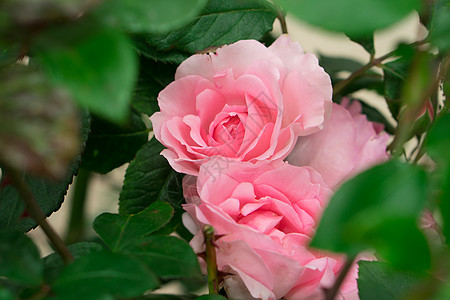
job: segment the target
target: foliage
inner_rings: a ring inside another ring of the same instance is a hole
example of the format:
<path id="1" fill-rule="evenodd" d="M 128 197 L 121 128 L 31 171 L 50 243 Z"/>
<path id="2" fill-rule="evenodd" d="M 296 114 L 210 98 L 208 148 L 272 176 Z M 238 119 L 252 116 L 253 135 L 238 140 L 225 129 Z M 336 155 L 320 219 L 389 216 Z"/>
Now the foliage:
<path id="1" fill-rule="evenodd" d="M 196 256 L 188 244 L 191 235 L 182 225 L 183 201 L 182 174 L 175 172 L 160 153 L 165 148 L 149 135 L 152 130 L 147 118 L 158 110 L 157 94 L 173 80 L 177 66 L 194 53 L 212 52 L 220 46 L 244 39 L 271 41 L 269 34 L 276 18 L 284 19 L 282 11 L 324 29 L 344 33 L 366 50 L 370 58 L 365 64 L 341 57 L 320 56 L 320 63 L 332 78 L 335 102 L 362 89 L 371 89 L 385 98 L 391 117 L 364 103 L 363 111 L 370 120 L 382 123 L 393 138 L 389 150 L 393 158 L 386 163 L 363 172 L 342 185 L 332 198 L 323 216 L 311 246 L 326 250 L 345 253 L 353 260 L 361 251 L 374 250 L 383 262 L 360 262 L 359 292 L 362 299 L 395 299 L 420 295 L 429 298 L 448 295 L 449 251 L 443 244 L 450 245 L 450 143 L 449 80 L 450 2 L 446 0 L 424 1 L 413 0 L 383 1 L 355 0 L 280 1 L 252 0 L 91 1 L 85 0 L 0 0 L 0 299 L 226 299 L 219 295 L 197 295 L 193 292 L 206 283 Z M 120 195 L 118 213 L 102 213 L 92 224 L 98 236 L 94 241 L 88 235 L 68 247 L 46 231 L 56 251 L 47 257 L 41 258 L 34 242 L 23 233 L 37 226 L 45 227 L 45 218 L 62 206 L 68 189 L 79 169 L 104 174 L 129 162 Z M 373 32 L 395 23 L 414 10 L 420 15 L 422 23 L 429 31 L 427 39 L 407 45 L 401 44 L 391 53 L 375 53 Z M 438 217 L 443 243 L 431 243 L 418 226 L 424 209 Z M 184 295 L 162 295 L 151 292 L 164 284 L 174 281 L 183 283 Z M 414 145 L 414 151 L 406 151 L 404 145 L 408 141 Z M 440 281 L 434 279 L 433 274 L 441 274 Z"/>

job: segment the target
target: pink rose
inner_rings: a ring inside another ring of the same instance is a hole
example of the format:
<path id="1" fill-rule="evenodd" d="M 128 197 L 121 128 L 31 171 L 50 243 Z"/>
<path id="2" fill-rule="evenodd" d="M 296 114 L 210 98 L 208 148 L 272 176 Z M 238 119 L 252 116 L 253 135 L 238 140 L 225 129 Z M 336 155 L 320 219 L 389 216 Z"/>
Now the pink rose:
<path id="1" fill-rule="evenodd" d="M 185 176 L 183 188 L 187 204 L 183 206 L 189 215 L 184 215 L 184 224 L 195 235 L 190 244 L 197 254 L 205 250 L 201 228 L 206 224 L 213 225 L 217 235 L 224 235 L 216 241 L 218 270 L 229 274 L 225 279 L 225 287 L 230 298 L 245 299 L 304 299 L 323 299 L 323 287 L 330 287 L 344 264 L 344 257 L 311 250 L 307 248 L 331 191 L 325 183 L 319 173 L 308 167 L 296 167 L 280 161 L 251 163 L 215 158 L 201 166 L 197 181 L 194 176 Z M 340 291 L 340 299 L 358 299 L 356 280 L 356 264 Z"/>
<path id="2" fill-rule="evenodd" d="M 316 57 L 311 54 L 305 54 L 299 44 L 291 41 L 287 35 L 282 35 L 268 48 L 254 40 L 245 40 L 217 49 L 215 53 L 193 55 L 181 64 L 177 70 L 174 81 L 159 94 L 158 101 L 161 111 L 151 116 L 155 137 L 167 147 L 162 153 L 176 171 L 197 176 L 200 165 L 214 156 L 221 156 L 243 161 L 277 160 L 285 158 L 292 149 L 298 136 L 310 134 L 321 129 L 330 112 L 332 90 L 330 78 L 319 65 Z"/>
<path id="3" fill-rule="evenodd" d="M 389 135 L 382 131 L 384 127 L 380 124 L 368 121 L 365 115 L 361 114 L 362 106 L 358 101 L 354 101 L 350 104 L 348 99 L 342 99 L 342 105 L 333 103 L 331 116 L 323 130 L 310 136 L 299 138 L 296 145 L 286 160 L 292 165 L 301 166 L 310 166 L 319 172 L 330 187 L 335 188 L 347 178 L 372 166 L 388 159 L 388 155 L 386 151 Z"/>

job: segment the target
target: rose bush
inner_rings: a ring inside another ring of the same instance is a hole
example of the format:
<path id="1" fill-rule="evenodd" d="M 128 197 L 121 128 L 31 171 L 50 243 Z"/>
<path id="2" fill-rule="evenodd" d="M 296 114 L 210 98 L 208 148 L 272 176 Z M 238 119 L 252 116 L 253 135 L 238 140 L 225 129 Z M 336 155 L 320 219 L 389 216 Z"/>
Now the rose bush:
<path id="1" fill-rule="evenodd" d="M 280 161 L 251 163 L 215 158 L 201 166 L 198 178 L 185 176 L 183 189 L 187 203 L 184 207 L 190 217 L 184 215 L 184 224 L 195 235 L 190 244 L 196 253 L 204 252 L 204 238 L 201 229 L 206 224 L 212 225 L 220 237 L 216 242 L 218 270 L 230 274 L 225 277 L 224 285 L 230 298 L 245 299 L 318 299 L 323 298 L 323 287 L 331 287 L 344 262 L 344 257 L 311 250 L 307 248 L 321 214 L 331 191 L 318 172 L 308 167 L 296 167 Z M 340 290 L 340 298 L 357 299 L 356 265 Z"/>
<path id="2" fill-rule="evenodd" d="M 197 176 L 200 165 L 217 155 L 243 161 L 254 161 L 284 159 L 293 148 L 298 136 L 308 135 L 321 129 L 330 112 L 332 91 L 330 78 L 318 64 L 317 58 L 311 54 L 305 54 L 299 44 L 290 40 L 287 35 L 282 35 L 268 48 L 254 40 L 243 40 L 216 50 L 215 53 L 193 55 L 181 64 L 177 70 L 174 81 L 159 94 L 158 101 L 161 110 L 151 116 L 155 137 L 167 147 L 162 153 L 176 171 Z"/>
<path id="3" fill-rule="evenodd" d="M 333 103 L 331 116 L 323 130 L 312 135 L 299 138 L 294 148 L 286 160 L 291 164 L 298 166 L 310 166 L 319 172 L 330 187 L 335 188 L 347 178 L 360 172 L 376 164 L 388 159 L 388 155 L 386 151 L 389 135 L 383 131 L 383 125 L 381 124 L 368 121 L 366 116 L 361 114 L 362 108 L 361 103 L 357 101 L 350 102 L 349 99 L 343 98 L 341 105 Z"/>

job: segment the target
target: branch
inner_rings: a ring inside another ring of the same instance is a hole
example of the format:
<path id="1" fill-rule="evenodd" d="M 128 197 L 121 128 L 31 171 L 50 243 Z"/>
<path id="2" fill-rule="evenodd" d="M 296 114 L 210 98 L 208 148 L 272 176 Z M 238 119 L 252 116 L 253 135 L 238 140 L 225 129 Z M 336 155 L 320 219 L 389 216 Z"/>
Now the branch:
<path id="1" fill-rule="evenodd" d="M 219 291 L 218 286 L 219 282 L 218 281 L 217 269 L 216 254 L 214 243 L 214 228 L 209 225 L 205 225 L 203 229 L 204 237 L 205 237 L 206 253 L 207 272 L 208 280 L 208 284 L 209 294 L 218 294 Z"/>
<path id="2" fill-rule="evenodd" d="M 355 259 L 355 257 L 349 257 L 346 261 L 346 262 L 334 284 L 331 288 L 327 289 L 325 289 L 325 296 L 326 294 L 325 300 L 334 300 L 339 291 L 340 287 L 342 284 L 346 276 L 353 264 Z"/>
<path id="3" fill-rule="evenodd" d="M 74 258 L 61 238 L 54 230 L 46 220 L 46 216 L 43 212 L 33 196 L 30 189 L 23 179 L 22 175 L 16 170 L 2 163 L 4 169 L 10 178 L 13 184 L 17 189 L 25 204 L 28 213 L 38 224 L 43 230 L 47 236 L 53 246 L 55 250 L 61 257 L 65 263 L 70 263 Z"/>

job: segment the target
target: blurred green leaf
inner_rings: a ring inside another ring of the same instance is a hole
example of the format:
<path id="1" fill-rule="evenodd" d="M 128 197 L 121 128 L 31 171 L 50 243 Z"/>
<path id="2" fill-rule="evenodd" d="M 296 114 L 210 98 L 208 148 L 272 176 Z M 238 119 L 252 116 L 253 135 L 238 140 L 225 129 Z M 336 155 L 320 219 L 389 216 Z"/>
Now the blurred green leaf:
<path id="1" fill-rule="evenodd" d="M 11 19 L 16 25 L 25 26 L 30 26 L 59 21 L 63 19 L 73 19 L 78 17 L 81 13 L 85 12 L 92 4 L 90 0 L 41 0 L 37 1 L 21 0 L 2 0 L 0 3 L 0 17 Z"/>
<path id="2" fill-rule="evenodd" d="M 3 47 L 0 46 L 0 69 L 9 66 L 17 61 L 19 57 L 19 47 L 14 45 L 3 48 Z"/>
<path id="3" fill-rule="evenodd" d="M 381 299 L 386 300 L 391 300 L 404 299 L 403 297 L 411 292 L 425 276 L 416 273 L 400 271 L 393 269 L 389 264 L 381 262 L 375 262 L 361 261 L 357 264 L 359 265 L 358 280 L 358 289 L 360 298 L 366 300 L 377 300 Z"/>
<path id="4" fill-rule="evenodd" d="M 433 14 L 430 29 L 429 39 L 434 46 L 438 47 L 440 51 L 445 52 L 450 49 L 450 1 L 436 1 L 437 4 Z"/>
<path id="5" fill-rule="evenodd" d="M 176 176 L 177 173 L 172 169 L 167 161 L 160 153 L 165 148 L 154 138 L 153 138 L 139 150 L 135 158 L 130 164 L 126 172 L 123 188 L 120 194 L 119 203 L 119 212 L 122 214 L 130 214 L 137 213 L 155 201 L 160 200 L 166 201 L 178 207 L 183 200 L 181 191 L 181 176 Z"/>
<path id="6" fill-rule="evenodd" d="M 87 108 L 93 113 L 114 122 L 124 122 L 127 117 L 133 89 L 137 75 L 137 58 L 126 35 L 91 20 L 70 23 L 55 27 L 39 36 L 37 51 L 39 60 L 44 68 L 55 83 L 67 88 L 80 105 Z"/>
<path id="7" fill-rule="evenodd" d="M 96 253 L 92 253 L 81 257 L 65 267 L 60 276 L 53 285 L 53 290 L 59 298 L 68 300 L 75 299 L 93 300 L 102 299 L 106 296 L 115 296 L 124 298 L 138 296 L 146 291 L 156 288 L 159 284 L 155 276 L 139 262 L 125 255 L 104 251 Z"/>
<path id="8" fill-rule="evenodd" d="M 80 155 L 78 155 L 67 170 L 63 179 L 56 181 L 36 177 L 26 174 L 23 175 L 25 181 L 31 190 L 31 192 L 46 216 L 48 216 L 53 212 L 58 210 L 63 202 L 68 188 L 72 181 L 73 177 L 78 171 L 80 160 Z M 14 229 L 22 231 L 27 231 L 36 226 L 36 222 L 28 216 L 27 212 L 24 210 L 25 206 L 18 192 L 9 180 L 8 173 L 3 173 L 0 188 L 0 229 Z M 89 119 L 87 115 L 83 113 L 80 126 L 82 130 L 81 135 L 81 144 L 84 145 L 88 136 L 89 126 Z"/>
<path id="9" fill-rule="evenodd" d="M 450 151 L 449 153 L 450 145 L 450 111 L 443 111 L 439 117 L 436 120 L 428 133 L 426 141 L 426 147 L 428 152 L 432 158 L 440 162 L 446 160 L 450 161 Z"/>
<path id="10" fill-rule="evenodd" d="M 146 1 L 138 0 L 129 0 L 125 1 L 117 0 L 104 1 L 102 6 L 96 10 L 97 15 L 105 20 L 112 25 L 117 25 L 129 32 L 152 32 L 159 33 L 166 32 L 186 24 L 194 18 L 203 8 L 208 0 L 173 0 L 169 1 L 161 0 Z"/>
<path id="11" fill-rule="evenodd" d="M 159 277 L 164 279 L 190 277 L 198 277 L 202 281 L 202 276 L 197 257 L 188 243 L 176 237 L 170 236 L 161 236 L 156 235 L 146 237 L 142 244 L 130 247 L 125 247 L 124 252 L 131 254 L 145 263 L 147 267 L 155 273 Z"/>
<path id="12" fill-rule="evenodd" d="M 162 294 L 157 293 L 159 294 L 154 293 L 156 294 L 150 294 L 135 298 L 137 300 L 193 300 L 198 296 L 194 295 L 180 295 Z"/>
<path id="13" fill-rule="evenodd" d="M 437 196 L 444 223 L 443 226 L 443 232 L 446 237 L 445 242 L 450 245 L 450 167 L 450 152 L 447 150 L 450 149 L 450 113 L 448 110 L 442 112 L 440 116 L 438 117 L 428 133 L 425 143 L 428 154 L 438 163 L 437 167 L 435 171 L 438 179 L 438 187 Z"/>
<path id="14" fill-rule="evenodd" d="M 10 168 L 36 175 L 49 177 L 55 179 L 61 179 L 65 174 L 70 163 L 80 151 L 79 131 L 80 127 L 78 110 L 66 93 L 60 89 L 52 87 L 46 78 L 35 68 L 17 65 L 0 71 L 0 163 L 7 163 Z"/>
<path id="15" fill-rule="evenodd" d="M 426 173 L 418 167 L 393 160 L 368 170 L 349 180 L 341 186 L 331 199 L 329 204 L 325 210 L 318 228 L 311 244 L 312 247 L 329 250 L 335 252 L 344 252 L 352 256 L 365 249 L 375 249 L 378 256 L 390 262 L 396 267 L 408 269 L 427 269 L 430 265 L 430 255 L 428 246 L 425 238 L 417 226 L 417 221 L 423 209 L 428 194 Z"/>
<path id="16" fill-rule="evenodd" d="M 374 39 L 373 32 L 357 37 L 352 36 L 354 35 L 348 34 L 346 35 L 354 42 L 359 44 L 373 57 L 375 54 Z"/>
<path id="17" fill-rule="evenodd" d="M 174 80 L 176 68 L 176 65 L 153 61 L 142 56 L 140 62 L 140 72 L 138 82 L 133 94 L 132 105 L 135 109 L 150 116 L 155 112 L 159 110 L 157 99 L 158 93 Z"/>
<path id="18" fill-rule="evenodd" d="M 39 251 L 32 241 L 21 232 L 0 230 L 0 277 L 2 276 L 25 285 L 39 285 L 42 281 L 43 269 L 43 265 L 41 261 Z"/>
<path id="19" fill-rule="evenodd" d="M 148 207 L 137 214 L 123 215 L 108 213 L 104 213 L 97 217 L 94 222 L 94 229 L 110 248 L 114 252 L 120 251 L 126 247 L 130 247 L 142 243 L 145 236 L 157 230 L 169 222 L 173 214 L 173 208 L 167 203 L 160 201 L 155 201 Z"/>
<path id="20" fill-rule="evenodd" d="M 0 299 L 5 300 L 13 300 L 15 299 L 13 295 L 10 291 L 6 289 L 1 286 L 0 287 Z"/>
<path id="21" fill-rule="evenodd" d="M 142 43 L 137 44 L 141 53 L 156 60 L 175 62 L 179 63 L 192 54 L 210 48 L 212 52 L 216 48 L 226 44 L 230 44 L 243 39 L 261 39 L 267 32 L 272 30 L 272 26 L 276 16 L 274 9 L 267 1 L 253 0 L 242 1 L 240 0 L 210 0 L 205 8 L 199 16 L 195 18 L 193 22 L 181 29 L 162 35 L 148 35 L 144 37 L 146 43 Z"/>
<path id="22" fill-rule="evenodd" d="M 53 253 L 43 258 L 44 266 L 44 276 L 47 282 L 52 282 L 56 280 L 65 266 L 65 264 L 57 253 Z M 103 248 L 100 244 L 92 242 L 80 242 L 68 246 L 68 249 L 75 259 L 79 258 L 90 253 L 99 252 L 103 250 Z"/>
<path id="23" fill-rule="evenodd" d="M 419 10 L 421 7 L 421 0 L 396 0 L 398 1 L 384 0 L 373 1 L 367 0 L 343 0 L 339 1 L 329 0 L 318 0 L 314 1 L 304 0 L 278 0 L 281 6 L 285 8 L 287 12 L 291 13 L 297 17 L 314 25 L 330 30 L 344 32 L 356 37 L 360 37 L 373 32 L 374 30 L 386 27 L 398 21 L 414 10 Z"/>
<path id="24" fill-rule="evenodd" d="M 91 130 L 82 159 L 81 168 L 91 171 L 102 173 L 104 174 L 132 160 L 139 148 L 148 141 L 148 130 L 142 120 L 140 114 L 133 111 L 130 115 L 127 123 L 119 125 L 94 117 L 91 124 Z"/>

